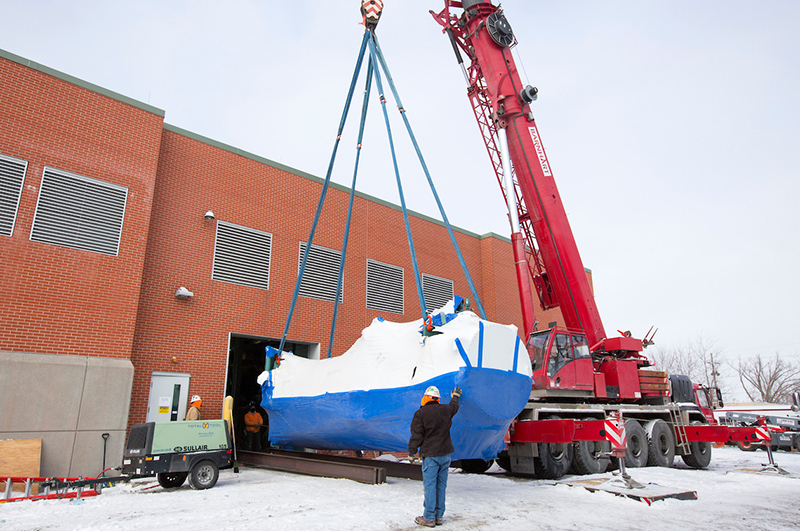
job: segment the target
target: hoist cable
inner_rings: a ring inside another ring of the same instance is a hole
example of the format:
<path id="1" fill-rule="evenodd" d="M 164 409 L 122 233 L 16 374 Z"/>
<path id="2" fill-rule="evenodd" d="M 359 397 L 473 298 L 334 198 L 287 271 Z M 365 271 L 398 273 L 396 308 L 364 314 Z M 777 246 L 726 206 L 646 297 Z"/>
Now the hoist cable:
<path id="1" fill-rule="evenodd" d="M 375 68 L 375 75 L 376 84 L 380 95 L 380 100 L 385 122 L 399 194 L 405 226 L 413 267 L 419 301 L 423 320 L 427 315 L 427 309 L 424 298 L 421 278 L 410 227 L 409 219 L 402 186 L 391 129 L 382 82 L 379 69 Z M 370 55 L 374 64 L 378 64 L 377 53 L 374 33 L 369 40 Z"/>
<path id="2" fill-rule="evenodd" d="M 463 272 L 466 278 L 476 306 L 481 317 L 486 320 L 486 315 L 482 306 L 475 287 L 468 269 L 455 237 L 452 227 L 448 219 L 435 187 L 431 176 L 406 114 L 376 37 L 377 36 L 373 35 L 370 44 L 370 52 L 376 54 L 379 60 L 395 99 L 396 103 L 404 122 L 433 195 L 455 250 Z M 404 215 L 405 213 L 405 204 L 403 204 Z"/>
<path id="3" fill-rule="evenodd" d="M 366 47 L 369 40 L 370 30 L 365 32 L 355 69 L 342 114 L 337 134 L 322 190 L 300 267 L 288 315 L 278 351 L 282 352 L 285 345 L 286 339 L 299 292 L 306 265 L 313 243 L 313 239 L 330 182 L 333 167 L 342 133 L 346 120 L 365 53 Z M 269 366 L 269 358 L 265 364 Z"/>
<path id="4" fill-rule="evenodd" d="M 337 283 L 336 295 L 334 301 L 334 308 L 327 352 L 327 358 L 331 357 L 338 311 L 340 296 L 342 290 L 344 267 L 346 259 L 346 254 L 349 237 L 356 185 L 358 171 L 363 138 L 373 75 L 373 62 L 370 56 L 366 77 L 366 83 L 362 107 L 361 118 L 356 149 L 356 155 L 350 193 L 348 209 Z"/>

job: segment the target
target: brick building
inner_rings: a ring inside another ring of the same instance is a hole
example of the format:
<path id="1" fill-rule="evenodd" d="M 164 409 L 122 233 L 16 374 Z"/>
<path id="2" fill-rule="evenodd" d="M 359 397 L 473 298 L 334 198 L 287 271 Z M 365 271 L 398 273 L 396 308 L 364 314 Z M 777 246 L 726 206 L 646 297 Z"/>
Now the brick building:
<path id="1" fill-rule="evenodd" d="M 259 395 L 255 377 L 264 368 L 264 347 L 282 336 L 300 261 L 322 187 L 322 179 L 163 123 L 165 112 L 0 50 L 0 316 L 0 439 L 42 438 L 42 475 L 87 475 L 99 472 L 105 444 L 102 435 L 108 432 L 107 463 L 117 464 L 128 425 L 149 420 L 183 419 L 188 395 L 201 394 L 206 418 L 219 417 L 224 395 L 233 395 L 239 407 Z M 400 207 L 357 193 L 332 354 L 341 355 L 377 315 L 395 321 L 412 321 L 421 315 Z M 347 188 L 331 184 L 288 335 L 290 349 L 309 358 L 326 357 L 349 194 Z M 456 229 L 456 236 L 489 320 L 522 326 L 510 242 L 494 234 L 479 235 Z M 435 308 L 455 293 L 469 296 L 469 289 L 442 223 L 413 212 L 410 221 L 428 308 Z M 557 311 L 537 314 L 540 322 L 561 321 Z M 193 296 L 175 296 L 181 286 Z"/>

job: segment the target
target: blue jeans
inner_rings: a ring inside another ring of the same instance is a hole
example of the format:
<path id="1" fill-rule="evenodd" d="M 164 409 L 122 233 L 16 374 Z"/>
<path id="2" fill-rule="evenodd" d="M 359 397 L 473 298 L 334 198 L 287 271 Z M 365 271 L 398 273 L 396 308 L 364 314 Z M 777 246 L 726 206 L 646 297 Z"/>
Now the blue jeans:
<path id="1" fill-rule="evenodd" d="M 428 521 L 437 520 L 441 520 L 445 511 L 445 498 L 448 475 L 448 470 L 451 460 L 450 454 L 445 456 L 427 457 L 423 457 L 422 467 L 424 491 L 424 511 L 423 518 Z"/>

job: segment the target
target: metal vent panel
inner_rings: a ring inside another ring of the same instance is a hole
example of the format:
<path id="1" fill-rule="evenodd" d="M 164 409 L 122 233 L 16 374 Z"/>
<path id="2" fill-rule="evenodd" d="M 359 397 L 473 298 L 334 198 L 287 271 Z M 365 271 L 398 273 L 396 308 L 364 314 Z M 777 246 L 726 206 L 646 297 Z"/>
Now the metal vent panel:
<path id="1" fill-rule="evenodd" d="M 423 273 L 422 278 L 423 294 L 426 306 L 429 313 L 442 307 L 449 301 L 454 298 L 454 289 L 452 280 L 446 279 Z"/>
<path id="2" fill-rule="evenodd" d="M 27 168 L 27 161 L 6 156 L 0 154 L 0 235 L 8 236 L 12 236 L 18 211 L 22 189 Z"/>
<path id="3" fill-rule="evenodd" d="M 341 258 L 341 251 L 334 250 L 312 245 L 299 291 L 300 296 L 334 302 L 335 301 L 339 269 Z M 307 243 L 299 242 L 298 273 L 300 268 Z M 343 287 L 338 297 L 340 303 L 343 299 Z"/>
<path id="4" fill-rule="evenodd" d="M 269 289 L 269 275 L 270 271 L 272 234 L 222 221 L 217 221 L 214 256 L 212 274 L 212 279 L 225 282 L 263 289 Z"/>
<path id="5" fill-rule="evenodd" d="M 122 231 L 128 192 L 127 187 L 110 183 L 47 167 L 44 171 L 30 238 L 34 241 L 117 256 Z"/>
<path id="6" fill-rule="evenodd" d="M 366 305 L 368 309 L 390 312 L 400 314 L 404 314 L 404 268 L 379 262 L 371 259 L 367 259 Z"/>

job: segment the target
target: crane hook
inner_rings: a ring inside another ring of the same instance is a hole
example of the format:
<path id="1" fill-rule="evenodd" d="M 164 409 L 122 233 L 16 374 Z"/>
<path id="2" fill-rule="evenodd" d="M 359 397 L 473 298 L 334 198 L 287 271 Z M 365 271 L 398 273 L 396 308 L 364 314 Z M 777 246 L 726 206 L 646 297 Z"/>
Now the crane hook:
<path id="1" fill-rule="evenodd" d="M 361 13 L 363 18 L 362 23 L 369 31 L 374 31 L 379 21 L 383 7 L 383 0 L 362 0 Z"/>

